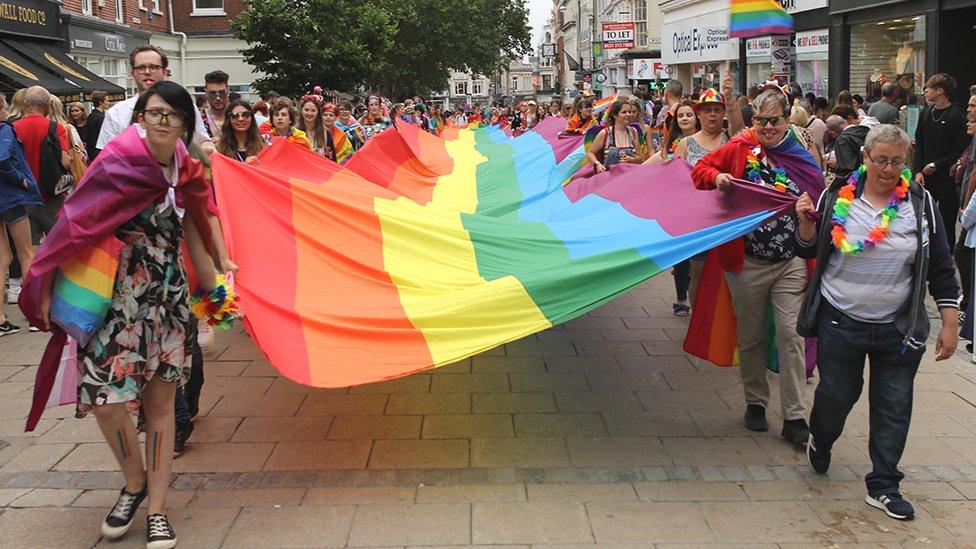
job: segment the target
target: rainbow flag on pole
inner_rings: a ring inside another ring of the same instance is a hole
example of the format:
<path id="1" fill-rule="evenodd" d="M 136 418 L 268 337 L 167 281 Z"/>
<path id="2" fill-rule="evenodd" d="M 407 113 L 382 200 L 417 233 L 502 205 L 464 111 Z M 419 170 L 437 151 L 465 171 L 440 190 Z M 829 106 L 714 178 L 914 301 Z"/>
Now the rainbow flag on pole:
<path id="1" fill-rule="evenodd" d="M 344 387 L 395 378 L 457 361 L 578 317 L 686 258 L 751 231 L 793 204 L 793 198 L 755 185 L 729 193 L 697 191 L 690 182 L 690 166 L 680 160 L 660 165 L 619 165 L 606 173 L 561 184 L 578 168 L 583 136 L 561 137 L 562 120 L 548 117 L 531 131 L 512 139 L 496 128 L 446 128 L 440 138 L 405 124 L 378 134 L 342 167 L 281 140 L 262 151 L 259 164 L 249 165 L 214 155 L 213 171 L 222 224 L 231 256 L 240 267 L 235 279 L 248 332 L 274 367 L 291 380 L 318 387 Z"/>
<path id="2" fill-rule="evenodd" d="M 747 38 L 770 35 L 789 34 L 793 33 L 793 17 L 775 0 L 730 0 L 730 38 Z"/>

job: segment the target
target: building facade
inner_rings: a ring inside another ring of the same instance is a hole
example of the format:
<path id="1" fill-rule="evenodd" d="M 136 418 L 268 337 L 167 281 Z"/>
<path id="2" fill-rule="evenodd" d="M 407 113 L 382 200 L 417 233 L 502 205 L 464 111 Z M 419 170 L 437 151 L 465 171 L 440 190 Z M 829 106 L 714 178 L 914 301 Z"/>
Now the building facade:
<path id="1" fill-rule="evenodd" d="M 49 0 L 6 0 L 0 6 L 0 91 L 7 93 L 29 86 L 40 85 L 66 102 L 83 100 L 95 91 L 103 90 L 115 98 L 125 97 L 124 80 L 116 78 L 104 79 L 101 71 L 90 71 L 87 64 L 80 64 L 66 53 L 70 49 L 69 31 L 59 3 Z M 125 42 L 113 42 L 110 38 L 106 43 L 108 47 L 125 47 Z"/>

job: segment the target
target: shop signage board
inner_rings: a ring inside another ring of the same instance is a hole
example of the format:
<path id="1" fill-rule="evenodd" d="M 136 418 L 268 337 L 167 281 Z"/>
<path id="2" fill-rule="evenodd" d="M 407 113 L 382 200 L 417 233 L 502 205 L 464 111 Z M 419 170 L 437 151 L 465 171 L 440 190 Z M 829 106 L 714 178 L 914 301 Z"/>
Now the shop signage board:
<path id="1" fill-rule="evenodd" d="M 774 77 L 778 77 L 784 81 L 789 81 L 791 74 L 791 63 L 793 56 L 792 49 L 793 51 L 791 36 L 770 36 L 770 46 L 771 50 L 770 57 L 772 65 L 772 73 Z"/>
<path id="2" fill-rule="evenodd" d="M 0 33 L 46 38 L 59 38 L 59 3 L 47 0 L 0 0 Z"/>
<path id="3" fill-rule="evenodd" d="M 797 32 L 794 39 L 795 47 L 795 52 L 797 55 L 814 53 L 824 53 L 828 52 L 829 46 L 829 29 L 817 29 L 819 30 Z"/>
<path id="4" fill-rule="evenodd" d="M 826 8 L 828 5 L 828 0 L 777 0 L 787 13 L 797 13 L 817 9 Z"/>
<path id="5" fill-rule="evenodd" d="M 635 26 L 634 22 L 612 22 L 608 23 L 602 23 L 603 49 L 626 49 L 634 47 Z"/>
<path id="6" fill-rule="evenodd" d="M 653 80 L 659 78 L 668 78 L 667 73 L 667 66 L 658 58 L 638 58 L 628 60 L 628 64 L 627 68 L 628 72 L 627 77 L 630 80 Z"/>
<path id="7" fill-rule="evenodd" d="M 739 59 L 738 40 L 729 38 L 729 13 L 727 8 L 663 24 L 661 32 L 662 42 L 661 50 L 663 63 L 670 65 Z"/>
<path id="8" fill-rule="evenodd" d="M 764 36 L 762 37 L 751 38 L 746 40 L 746 58 L 768 58 L 771 54 L 770 36 Z"/>

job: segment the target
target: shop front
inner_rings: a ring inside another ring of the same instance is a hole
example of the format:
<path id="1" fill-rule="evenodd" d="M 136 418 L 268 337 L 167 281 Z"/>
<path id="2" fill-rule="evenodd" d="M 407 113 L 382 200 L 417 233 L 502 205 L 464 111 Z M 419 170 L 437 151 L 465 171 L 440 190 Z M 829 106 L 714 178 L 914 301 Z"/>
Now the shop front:
<path id="1" fill-rule="evenodd" d="M 110 99 L 115 100 L 124 98 L 126 91 L 134 92 L 134 83 L 130 75 L 128 58 L 131 51 L 140 45 L 148 44 L 151 33 L 113 24 L 101 19 L 70 13 L 63 13 L 62 18 L 67 29 L 68 54 L 80 65 L 116 86 L 113 95 Z"/>
<path id="2" fill-rule="evenodd" d="M 64 28 L 60 22 L 60 3 L 50 0 L 3 0 L 0 4 L 0 91 L 8 93 L 27 87 L 38 85 L 43 87 L 66 102 L 83 100 L 96 90 L 118 95 L 124 90 L 80 65 L 67 55 L 63 37 Z"/>
<path id="3" fill-rule="evenodd" d="M 661 46 L 662 61 L 667 67 L 669 78 L 677 79 L 684 84 L 686 93 L 690 94 L 706 88 L 719 88 L 726 74 L 730 74 L 736 87 L 741 85 L 740 70 L 739 39 L 729 38 L 729 13 L 727 0 L 708 0 L 696 1 L 668 0 L 659 5 L 664 17 L 661 33 Z"/>
<path id="4" fill-rule="evenodd" d="M 761 85 L 771 79 L 778 80 L 781 84 L 798 83 L 804 94 L 811 93 L 825 97 L 828 93 L 828 73 L 827 69 L 829 37 L 828 24 L 828 0 L 779 0 L 784 9 L 792 15 L 794 20 L 794 33 L 789 35 L 763 36 L 744 40 L 742 55 L 746 68 L 746 86 Z"/>
<path id="5" fill-rule="evenodd" d="M 923 90 L 925 80 L 934 73 L 944 72 L 954 76 L 960 86 L 952 100 L 962 103 L 968 101 L 968 86 L 976 81 L 976 64 L 971 49 L 976 40 L 976 0 L 924 0 L 896 2 L 873 0 L 833 0 L 830 6 L 830 60 L 829 69 L 833 92 L 844 89 L 861 94 L 869 101 L 879 100 L 881 87 L 885 82 L 895 82 L 900 88 L 899 105 L 906 106 L 905 127 L 912 131 L 919 110 L 924 104 Z"/>

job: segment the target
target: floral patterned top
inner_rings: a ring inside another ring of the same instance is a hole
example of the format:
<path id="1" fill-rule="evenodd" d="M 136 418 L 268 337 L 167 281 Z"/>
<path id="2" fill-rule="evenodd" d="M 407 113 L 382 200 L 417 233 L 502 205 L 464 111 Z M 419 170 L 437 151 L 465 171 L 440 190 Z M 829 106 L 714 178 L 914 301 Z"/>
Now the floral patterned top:
<path id="1" fill-rule="evenodd" d="M 746 256 L 761 260 L 777 262 L 791 259 L 796 256 L 796 242 L 794 237 L 797 226 L 797 217 L 794 210 L 768 222 L 755 230 L 745 235 L 745 252 Z M 759 171 L 762 180 L 762 184 L 771 188 L 776 188 L 775 181 L 775 173 L 764 156 L 760 161 Z M 797 197 L 801 196 L 802 192 L 793 180 L 787 175 L 786 187 L 785 192 Z"/>

